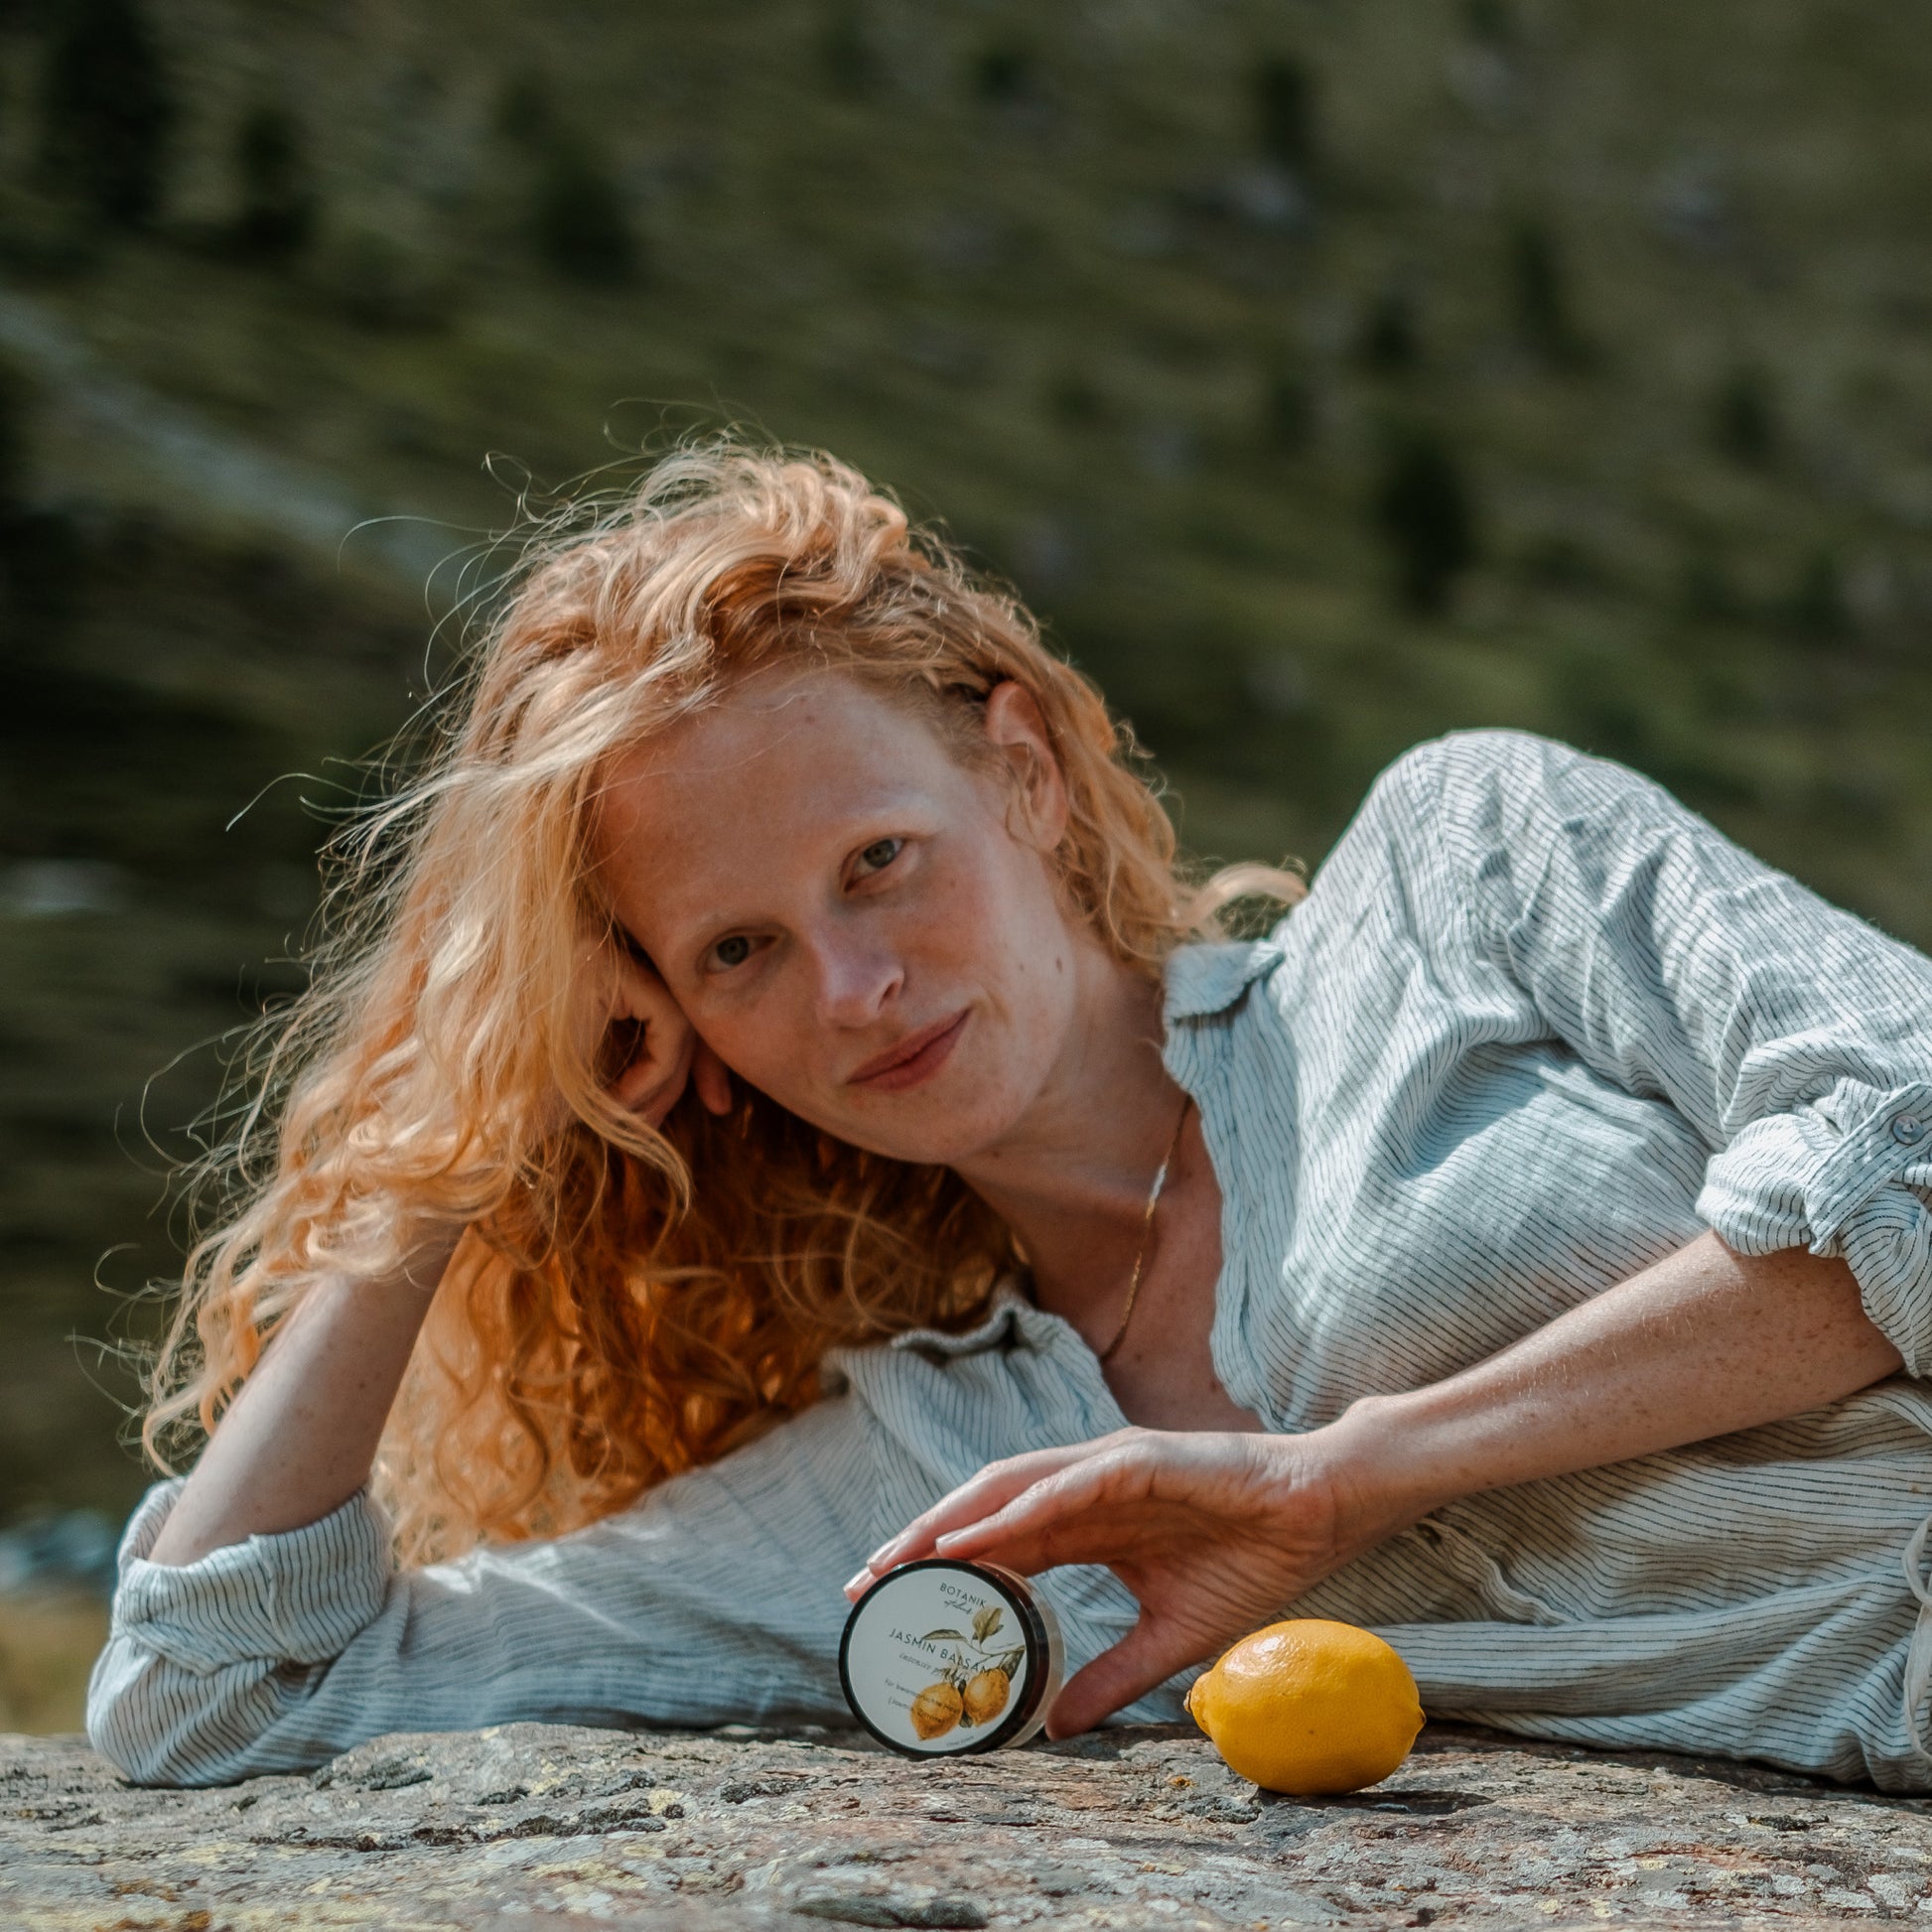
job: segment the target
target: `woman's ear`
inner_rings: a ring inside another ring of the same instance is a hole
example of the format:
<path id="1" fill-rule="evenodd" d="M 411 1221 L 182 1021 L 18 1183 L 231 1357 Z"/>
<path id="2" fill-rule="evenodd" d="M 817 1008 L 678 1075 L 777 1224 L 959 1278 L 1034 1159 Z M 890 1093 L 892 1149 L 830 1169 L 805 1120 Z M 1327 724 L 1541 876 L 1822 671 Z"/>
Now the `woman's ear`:
<path id="1" fill-rule="evenodd" d="M 1070 810 L 1064 775 L 1038 703 L 1032 692 L 1017 681 L 1007 680 L 993 686 L 984 703 L 984 728 L 990 744 L 1002 755 L 1012 773 L 1025 822 L 1012 828 L 1043 854 L 1055 850 L 1064 834 Z"/>

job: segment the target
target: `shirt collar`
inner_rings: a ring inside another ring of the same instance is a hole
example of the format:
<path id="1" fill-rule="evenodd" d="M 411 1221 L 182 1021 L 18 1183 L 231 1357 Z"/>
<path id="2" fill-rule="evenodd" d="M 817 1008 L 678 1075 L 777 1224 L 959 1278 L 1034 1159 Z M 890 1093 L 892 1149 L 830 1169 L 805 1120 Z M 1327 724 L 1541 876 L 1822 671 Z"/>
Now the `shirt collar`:
<path id="1" fill-rule="evenodd" d="M 1010 1341 L 1017 1324 L 1027 1340 L 1034 1340 L 1028 1317 L 1039 1314 L 1016 1278 L 1008 1274 L 997 1283 L 982 1318 L 967 1330 L 952 1332 L 926 1327 L 903 1331 L 890 1338 L 888 1347 L 902 1350 L 914 1349 L 937 1357 L 959 1357 L 1001 1347 Z"/>
<path id="2" fill-rule="evenodd" d="M 1009 1274 L 998 1281 L 980 1318 L 965 1330 L 948 1331 L 933 1327 L 919 1327 L 899 1332 L 881 1343 L 840 1345 L 828 1350 L 820 1367 L 821 1388 L 829 1395 L 850 1385 L 850 1363 L 883 1347 L 886 1352 L 916 1353 L 937 1364 L 1018 1345 L 1043 1354 L 1074 1334 L 1068 1324 L 1036 1308 L 1016 1276 Z"/>
<path id="3" fill-rule="evenodd" d="M 1280 942 L 1267 940 L 1184 944 L 1169 955 L 1164 968 L 1164 1022 L 1171 1030 L 1176 1022 L 1206 1019 L 1231 1009 L 1250 986 L 1284 957 Z M 1046 1349 L 1073 1332 L 1062 1321 L 1035 1308 L 1017 1280 L 1009 1275 L 998 1284 L 979 1322 L 958 1333 L 923 1327 L 897 1333 L 886 1345 L 891 1349 L 918 1352 L 934 1359 L 958 1358 L 1012 1345 L 1016 1340 L 1036 1350 Z M 829 1350 L 826 1363 L 839 1385 L 844 1379 L 840 1359 L 848 1350 Z"/>
<path id="4" fill-rule="evenodd" d="M 1166 960 L 1164 1018 L 1167 1024 L 1204 1019 L 1224 1012 L 1236 1004 L 1248 987 L 1280 961 L 1284 950 L 1276 940 L 1188 944 L 1177 949 Z"/>

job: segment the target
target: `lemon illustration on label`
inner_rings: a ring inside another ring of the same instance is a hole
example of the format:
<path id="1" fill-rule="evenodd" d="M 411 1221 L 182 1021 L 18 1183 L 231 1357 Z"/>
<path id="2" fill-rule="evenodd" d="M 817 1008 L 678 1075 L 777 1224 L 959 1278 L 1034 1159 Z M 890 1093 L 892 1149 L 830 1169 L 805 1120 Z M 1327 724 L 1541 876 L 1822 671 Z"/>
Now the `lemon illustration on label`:
<path id="1" fill-rule="evenodd" d="M 922 1740 L 929 1741 L 949 1731 L 960 1722 L 965 1706 L 961 1691 L 951 1682 L 942 1680 L 921 1690 L 910 1705 L 910 1721 L 915 1731 Z"/>
<path id="2" fill-rule="evenodd" d="M 985 1604 L 973 1614 L 969 1631 L 947 1628 L 925 1632 L 921 1642 L 951 1645 L 951 1662 L 943 1679 L 920 1693 L 913 1706 L 912 1722 L 922 1740 L 943 1734 L 957 1723 L 971 1728 L 991 1723 L 1007 1708 L 1013 1675 L 1025 1654 L 1024 1647 L 992 1643 L 1004 1625 L 1005 1611 L 997 1604 Z"/>
<path id="3" fill-rule="evenodd" d="M 966 1684 L 963 1694 L 965 1715 L 972 1724 L 982 1725 L 992 1722 L 1005 1710 L 1010 1696 L 1011 1680 L 1007 1671 L 995 1667 L 978 1672 Z"/>

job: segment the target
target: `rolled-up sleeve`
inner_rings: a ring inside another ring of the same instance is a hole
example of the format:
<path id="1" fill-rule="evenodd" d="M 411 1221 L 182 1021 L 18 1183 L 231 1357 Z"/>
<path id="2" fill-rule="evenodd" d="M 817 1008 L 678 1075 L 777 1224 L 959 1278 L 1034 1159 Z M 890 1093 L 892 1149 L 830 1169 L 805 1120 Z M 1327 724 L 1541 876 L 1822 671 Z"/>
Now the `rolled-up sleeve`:
<path id="1" fill-rule="evenodd" d="M 1711 1149 L 1697 1211 L 1729 1246 L 1748 1255 L 1796 1246 L 1847 1261 L 1858 1278 L 1866 1311 L 1917 1376 L 1932 1368 L 1932 961 L 1754 858 L 1655 783 L 1620 765 L 1526 733 L 1487 731 L 1454 734 L 1412 751 L 1386 774 L 1392 830 L 1422 868 L 1455 880 L 1464 938 L 1527 995 L 1551 1031 L 1595 1070 L 1633 1092 L 1669 1099 Z"/>
<path id="2" fill-rule="evenodd" d="M 389 1533 L 378 1508 L 362 1494 L 309 1526 L 218 1550 L 192 1567 L 171 1567 L 146 1560 L 183 1485 L 175 1480 L 152 1488 L 127 1528 L 120 1555 L 116 1618 L 143 1631 L 150 1646 L 191 1668 L 211 1669 L 242 1659 L 268 1654 L 299 1663 L 323 1662 L 341 1653 L 381 1609 L 391 1571 Z"/>
<path id="3" fill-rule="evenodd" d="M 458 1562 L 397 1572 L 382 1514 L 361 1494 L 311 1525 L 255 1538 L 175 1568 L 147 1559 L 182 1485 L 157 1484 L 135 1515 L 123 1542 L 110 1637 L 89 1684 L 88 1730 L 95 1745 L 139 1783 L 207 1784 L 307 1767 L 383 1731 L 465 1728 L 513 1721 L 713 1723 L 840 1714 L 835 1654 L 845 1606 L 841 1585 L 879 1535 L 876 1474 L 865 1431 L 849 1398 L 827 1399 L 735 1454 L 659 1486 L 636 1505 L 563 1538 L 480 1549 Z"/>
<path id="4" fill-rule="evenodd" d="M 1733 1250 L 1753 1256 L 1796 1245 L 1845 1260 L 1858 1278 L 1866 1313 L 1899 1351 L 1911 1375 L 1932 1372 L 1932 1218 L 1923 1195 L 1932 1187 L 1932 1085 L 1908 1082 L 1881 1088 L 1848 1078 L 1817 1101 L 1749 1123 L 1708 1166 L 1697 1209 Z"/>

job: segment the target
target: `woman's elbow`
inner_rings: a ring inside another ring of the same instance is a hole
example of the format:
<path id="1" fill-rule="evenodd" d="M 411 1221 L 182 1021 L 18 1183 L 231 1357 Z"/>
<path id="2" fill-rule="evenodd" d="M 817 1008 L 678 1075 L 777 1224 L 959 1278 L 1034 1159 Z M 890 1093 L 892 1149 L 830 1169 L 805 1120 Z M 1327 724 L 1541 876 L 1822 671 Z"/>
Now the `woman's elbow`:
<path id="1" fill-rule="evenodd" d="M 243 1687 L 223 1682 L 231 1672 L 197 1673 L 175 1664 L 124 1637 L 115 1636 L 97 1660 L 89 1682 L 85 1722 L 89 1744 L 137 1786 L 202 1787 L 234 1782 L 266 1768 L 258 1759 L 262 1728 Z"/>

